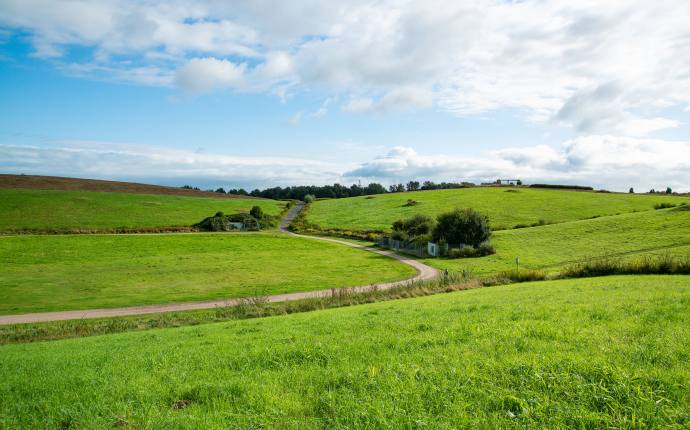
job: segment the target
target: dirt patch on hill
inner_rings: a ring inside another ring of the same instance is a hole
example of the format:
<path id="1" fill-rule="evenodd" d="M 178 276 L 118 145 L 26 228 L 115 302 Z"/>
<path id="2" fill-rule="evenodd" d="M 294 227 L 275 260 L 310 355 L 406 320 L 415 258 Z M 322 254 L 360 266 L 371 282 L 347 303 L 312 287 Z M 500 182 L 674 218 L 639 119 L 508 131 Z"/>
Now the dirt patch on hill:
<path id="1" fill-rule="evenodd" d="M 132 193 L 145 194 L 154 194 L 177 195 L 195 197 L 234 198 L 256 198 L 249 196 L 233 195 L 179 188 L 136 183 L 100 180 L 46 176 L 0 174 L 0 188 L 13 188 L 59 190 Z"/>

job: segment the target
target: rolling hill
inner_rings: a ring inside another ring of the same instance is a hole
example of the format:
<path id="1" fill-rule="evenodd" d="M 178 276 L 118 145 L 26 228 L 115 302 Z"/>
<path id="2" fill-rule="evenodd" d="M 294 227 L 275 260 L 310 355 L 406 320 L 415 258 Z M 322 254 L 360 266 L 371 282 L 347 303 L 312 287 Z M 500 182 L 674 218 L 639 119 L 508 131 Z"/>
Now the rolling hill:
<path id="1" fill-rule="evenodd" d="M 535 269 L 544 269 L 548 272 L 558 271 L 568 264 L 598 257 L 613 256 L 632 258 L 650 254 L 657 255 L 667 254 L 690 258 L 690 205 L 676 208 L 646 211 L 536 227 L 493 232 L 492 242 L 496 249 L 496 254 L 479 258 L 447 259 L 430 258 L 425 260 L 427 264 L 440 268 L 458 269 L 469 268 L 476 274 L 486 275 L 515 268 L 515 259 L 519 256 L 521 267 Z"/>
<path id="2" fill-rule="evenodd" d="M 658 195 L 645 195 L 522 188 L 493 187 L 472 188 L 395 193 L 341 199 L 321 200 L 311 205 L 307 220 L 323 228 L 334 228 L 356 230 L 380 230 L 387 231 L 395 220 L 421 213 L 432 216 L 458 208 L 471 207 L 489 216 L 492 228 L 496 230 L 510 229 L 517 225 L 531 225 L 542 221 L 546 223 L 557 223 L 632 212 L 653 210 L 654 205 L 668 202 L 678 204 L 690 201 L 690 197 Z M 416 204 L 408 205 L 408 200 L 413 200 Z"/>

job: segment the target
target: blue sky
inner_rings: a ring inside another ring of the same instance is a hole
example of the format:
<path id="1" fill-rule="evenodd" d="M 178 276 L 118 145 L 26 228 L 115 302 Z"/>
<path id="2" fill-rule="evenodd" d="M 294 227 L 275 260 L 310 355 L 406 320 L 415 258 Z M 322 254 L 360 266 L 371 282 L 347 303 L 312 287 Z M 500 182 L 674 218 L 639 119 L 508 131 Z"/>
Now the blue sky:
<path id="1" fill-rule="evenodd" d="M 580 2 L 576 7 L 566 2 L 376 2 L 352 1 L 333 6 L 307 1 L 289 5 L 267 2 L 143 2 L 7 0 L 0 4 L 0 172 L 44 174 L 144 181 L 173 185 L 192 182 L 202 187 L 246 187 L 311 183 L 394 182 L 415 179 L 484 181 L 509 176 L 531 181 L 578 183 L 621 190 L 659 188 L 690 189 L 690 30 L 690 6 L 684 1 L 664 1 L 651 7 L 645 2 Z"/>

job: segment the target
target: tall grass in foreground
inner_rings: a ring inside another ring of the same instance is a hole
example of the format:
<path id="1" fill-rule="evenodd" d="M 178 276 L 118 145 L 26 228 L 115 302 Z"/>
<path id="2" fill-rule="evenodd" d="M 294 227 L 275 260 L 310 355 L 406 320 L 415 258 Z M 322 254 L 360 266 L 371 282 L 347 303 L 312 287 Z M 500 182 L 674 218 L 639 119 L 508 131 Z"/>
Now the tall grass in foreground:
<path id="1" fill-rule="evenodd" d="M 373 289 L 361 292 L 351 288 L 333 288 L 330 295 L 285 302 L 268 302 L 259 291 L 254 297 L 242 299 L 239 304 L 218 307 L 206 310 L 168 313 L 128 317 L 86 320 L 77 320 L 43 323 L 0 326 L 0 344 L 27 343 L 39 341 L 153 329 L 158 328 L 186 326 L 225 321 L 267 317 L 358 305 L 383 301 L 432 295 L 442 293 L 523 282 L 529 282 L 553 279 L 594 277 L 613 275 L 674 274 L 690 274 L 690 257 L 677 257 L 663 255 L 658 257 L 646 256 L 637 260 L 625 260 L 610 257 L 593 259 L 572 265 L 559 274 L 549 275 L 541 270 L 522 269 L 501 272 L 489 277 L 475 277 L 470 270 L 451 271 L 433 280 L 412 282 L 389 289 Z"/>
<path id="2" fill-rule="evenodd" d="M 43 323 L 0 326 L 0 344 L 24 343 L 75 337 L 80 337 L 168 327 L 176 327 L 231 320 L 258 318 L 350 306 L 381 301 L 415 297 L 476 288 L 486 285 L 497 285 L 506 281 L 493 279 L 489 282 L 484 283 L 467 271 L 450 272 L 433 280 L 412 282 L 389 289 L 373 289 L 359 293 L 352 288 L 333 288 L 330 295 L 299 300 L 272 303 L 267 301 L 259 291 L 256 296 L 243 299 L 236 305 L 221 306 L 209 310 L 166 313 L 129 317 L 85 320 L 74 320 Z"/>
<path id="3" fill-rule="evenodd" d="M 676 257 L 669 255 L 665 255 L 655 256 L 647 255 L 638 259 L 632 260 L 626 260 L 619 258 L 608 257 L 593 259 L 571 265 L 565 268 L 559 277 L 566 278 L 576 278 L 602 276 L 621 274 L 630 274 L 634 275 L 647 274 L 690 274 L 690 256 Z"/>

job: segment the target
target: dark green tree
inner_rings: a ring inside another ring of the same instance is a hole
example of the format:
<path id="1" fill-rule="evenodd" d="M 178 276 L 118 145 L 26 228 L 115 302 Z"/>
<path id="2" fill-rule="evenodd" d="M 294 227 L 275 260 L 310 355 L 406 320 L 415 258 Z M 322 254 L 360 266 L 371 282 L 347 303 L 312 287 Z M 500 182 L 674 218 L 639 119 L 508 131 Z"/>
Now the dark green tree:
<path id="1" fill-rule="evenodd" d="M 433 240 L 437 242 L 444 239 L 448 244 L 456 245 L 462 244 L 474 246 L 475 247 L 489 239 L 491 234 L 488 218 L 484 215 L 472 209 L 457 209 L 453 211 L 441 214 L 437 218 L 437 222 L 432 234 Z"/>

